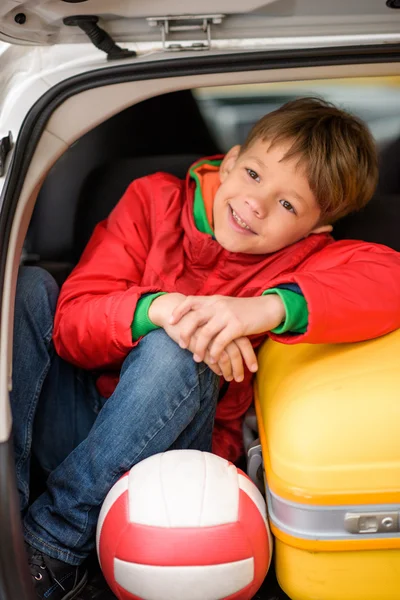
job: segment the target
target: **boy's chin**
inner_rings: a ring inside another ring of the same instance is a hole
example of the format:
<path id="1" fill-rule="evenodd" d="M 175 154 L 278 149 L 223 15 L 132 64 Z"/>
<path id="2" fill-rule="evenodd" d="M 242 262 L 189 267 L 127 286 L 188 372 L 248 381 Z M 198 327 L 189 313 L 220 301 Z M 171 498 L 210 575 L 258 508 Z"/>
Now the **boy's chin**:
<path id="1" fill-rule="evenodd" d="M 245 252 L 242 248 L 243 245 L 240 244 L 230 236 L 226 234 L 218 235 L 218 233 L 214 232 L 215 239 L 221 247 L 230 252 Z"/>
<path id="2" fill-rule="evenodd" d="M 228 235 L 222 235 L 218 236 L 215 232 L 215 238 L 218 243 L 227 251 L 234 253 L 257 254 L 259 253 L 257 249 L 252 247 L 249 242 L 245 243 L 240 240 L 234 239 L 234 236 Z"/>
<path id="3" fill-rule="evenodd" d="M 249 239 L 245 242 L 241 240 L 234 239 L 229 235 L 218 235 L 215 231 L 214 235 L 216 240 L 225 250 L 233 253 L 237 253 L 257 255 L 264 255 L 273 253 L 278 251 L 284 247 L 284 245 L 280 246 L 276 248 L 267 247 L 267 244 L 262 248 L 258 245 L 252 245 Z"/>

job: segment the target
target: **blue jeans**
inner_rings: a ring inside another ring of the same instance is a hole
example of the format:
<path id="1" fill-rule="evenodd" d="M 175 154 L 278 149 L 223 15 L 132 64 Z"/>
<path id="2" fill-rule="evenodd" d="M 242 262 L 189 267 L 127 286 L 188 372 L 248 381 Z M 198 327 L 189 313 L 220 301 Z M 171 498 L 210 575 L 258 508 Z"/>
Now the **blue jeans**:
<path id="1" fill-rule="evenodd" d="M 203 363 L 195 363 L 190 352 L 183 350 L 160 329 L 149 333 L 126 358 L 122 366 L 120 381 L 111 397 L 107 401 L 96 391 L 94 374 L 77 368 L 63 360 L 56 354 L 52 342 L 53 318 L 58 295 L 58 286 L 47 272 L 35 267 L 25 267 L 20 271 L 16 296 L 13 371 L 13 387 L 11 398 L 17 481 L 23 518 L 25 539 L 34 547 L 51 556 L 73 565 L 80 564 L 94 547 L 94 534 L 101 505 L 109 490 L 122 474 L 146 457 L 172 449 L 190 448 L 210 452 L 215 411 L 218 395 L 218 377 Z M 46 491 L 29 506 L 29 487 L 30 458 L 32 452 L 48 475 Z"/>

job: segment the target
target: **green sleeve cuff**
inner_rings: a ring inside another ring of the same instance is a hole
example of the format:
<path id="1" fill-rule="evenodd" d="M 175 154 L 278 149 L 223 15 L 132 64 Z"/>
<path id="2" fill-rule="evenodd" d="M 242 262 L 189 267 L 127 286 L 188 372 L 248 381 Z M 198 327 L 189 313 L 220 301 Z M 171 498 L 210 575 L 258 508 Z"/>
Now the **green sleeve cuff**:
<path id="1" fill-rule="evenodd" d="M 134 342 L 151 331 L 160 328 L 149 319 L 148 313 L 151 303 L 158 297 L 166 293 L 164 292 L 158 292 L 160 293 L 149 294 L 142 297 L 138 300 L 135 311 L 133 321 L 131 325 L 132 337 Z"/>
<path id="2" fill-rule="evenodd" d="M 284 305 L 286 313 L 285 320 L 277 327 L 272 330 L 272 333 L 278 334 L 282 334 L 287 332 L 300 334 L 307 332 L 309 314 L 307 304 L 304 296 L 293 291 L 279 288 L 273 288 L 268 290 L 264 291 L 262 295 L 277 294 L 281 299 Z"/>

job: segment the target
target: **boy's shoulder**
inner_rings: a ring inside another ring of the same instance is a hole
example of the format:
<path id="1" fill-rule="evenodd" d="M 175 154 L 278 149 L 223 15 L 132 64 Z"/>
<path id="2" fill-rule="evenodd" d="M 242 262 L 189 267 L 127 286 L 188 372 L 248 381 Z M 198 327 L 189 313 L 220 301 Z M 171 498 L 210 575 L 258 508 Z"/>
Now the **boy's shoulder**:
<path id="1" fill-rule="evenodd" d="M 124 195 L 118 204 L 125 206 L 130 211 L 136 212 L 142 210 L 149 214 L 155 211 L 159 215 L 168 210 L 174 205 L 180 209 L 188 197 L 186 184 L 185 180 L 179 178 L 169 173 L 159 171 L 133 180 L 128 186 Z M 138 208 L 142 205 L 142 209 Z"/>

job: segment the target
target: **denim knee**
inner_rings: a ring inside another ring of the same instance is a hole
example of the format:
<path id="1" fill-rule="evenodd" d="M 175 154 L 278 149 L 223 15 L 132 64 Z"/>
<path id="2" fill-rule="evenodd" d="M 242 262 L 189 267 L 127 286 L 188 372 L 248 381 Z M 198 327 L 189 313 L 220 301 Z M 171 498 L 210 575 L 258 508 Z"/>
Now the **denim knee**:
<path id="1" fill-rule="evenodd" d="M 143 360 L 147 362 L 147 368 L 149 372 L 156 370 L 160 373 L 169 374 L 176 377 L 180 373 L 202 375 L 202 373 L 210 369 L 203 363 L 196 363 L 191 352 L 183 349 L 173 340 L 168 335 L 162 328 L 152 331 L 145 336 L 139 343 L 140 351 L 143 356 Z M 121 375 L 129 366 L 131 361 L 137 356 L 138 348 L 134 348 L 125 360 L 122 368 Z"/>
<path id="2" fill-rule="evenodd" d="M 19 270 L 17 284 L 15 306 L 15 311 L 16 315 L 26 311 L 31 315 L 37 314 L 39 315 L 43 313 L 43 309 L 50 309 L 51 314 L 54 314 L 59 293 L 59 289 L 58 285 L 50 273 L 39 267 L 28 266 L 30 267 L 21 267 Z"/>
<path id="3" fill-rule="evenodd" d="M 191 352 L 180 347 L 176 342 L 171 339 L 163 329 L 159 329 L 150 332 L 141 340 L 137 347 L 132 350 L 122 365 L 119 389 L 123 389 L 130 394 L 133 389 L 142 394 L 150 389 L 154 390 L 151 395 L 168 394 L 173 390 L 177 401 L 190 395 L 195 388 L 199 387 L 198 401 L 200 402 L 201 390 L 207 388 L 213 377 L 216 377 L 205 363 L 198 363 L 193 360 L 193 356 Z"/>

